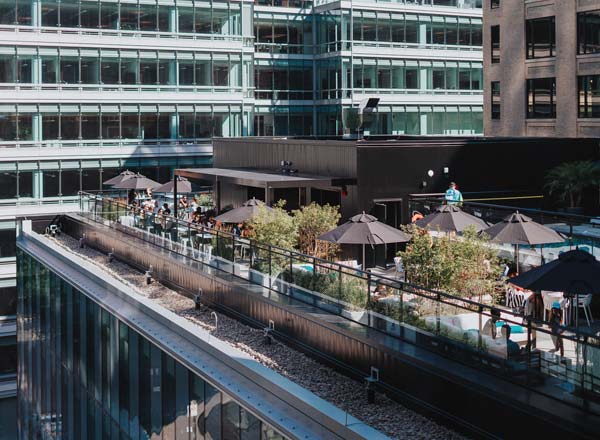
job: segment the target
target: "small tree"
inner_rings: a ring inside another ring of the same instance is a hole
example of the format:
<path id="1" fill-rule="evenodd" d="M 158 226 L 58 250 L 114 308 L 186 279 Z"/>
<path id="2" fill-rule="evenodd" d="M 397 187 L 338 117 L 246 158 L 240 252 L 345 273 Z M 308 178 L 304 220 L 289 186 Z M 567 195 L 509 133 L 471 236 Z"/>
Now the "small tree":
<path id="1" fill-rule="evenodd" d="M 294 219 L 298 230 L 297 249 L 302 253 L 326 259 L 334 257 L 340 248 L 336 245 L 328 242 L 317 240 L 317 237 L 335 228 L 340 219 L 339 207 L 327 204 L 323 206 L 314 202 L 309 205 L 293 211 Z"/>
<path id="2" fill-rule="evenodd" d="M 562 202 L 568 199 L 570 208 L 580 207 L 584 190 L 589 187 L 600 184 L 600 173 L 593 162 L 589 161 L 576 161 L 564 163 L 550 170 L 546 175 L 546 179 L 545 187 L 551 195 L 555 194 Z"/>
<path id="3" fill-rule="evenodd" d="M 298 231 L 297 224 L 284 208 L 286 202 L 281 200 L 273 206 L 273 211 L 268 210 L 263 207 L 260 207 L 257 214 L 253 215 L 248 224 L 249 225 L 250 237 L 256 239 L 259 243 L 268 244 L 287 249 L 293 249 L 297 241 Z"/>
<path id="4" fill-rule="evenodd" d="M 425 231 L 411 224 L 406 229 L 413 237 L 405 252 L 398 253 L 402 258 L 410 281 L 415 284 L 461 296 L 481 296 L 485 294 L 493 295 L 498 287 L 498 281 L 501 269 L 495 252 L 489 245 L 488 237 L 477 234 L 474 228 L 467 228 L 461 237 L 447 234 L 434 239 Z"/>

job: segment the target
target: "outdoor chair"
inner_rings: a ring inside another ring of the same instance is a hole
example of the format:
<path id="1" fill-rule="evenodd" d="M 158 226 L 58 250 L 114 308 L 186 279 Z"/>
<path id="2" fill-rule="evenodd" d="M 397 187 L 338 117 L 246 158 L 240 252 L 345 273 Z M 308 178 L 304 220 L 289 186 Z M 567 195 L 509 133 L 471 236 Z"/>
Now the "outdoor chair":
<path id="1" fill-rule="evenodd" d="M 583 295 L 578 297 L 577 303 L 577 307 L 583 309 L 584 313 L 584 315 L 588 324 L 590 327 L 593 320 L 593 319 L 590 306 L 592 298 L 592 297 L 591 293 L 587 295 Z"/>

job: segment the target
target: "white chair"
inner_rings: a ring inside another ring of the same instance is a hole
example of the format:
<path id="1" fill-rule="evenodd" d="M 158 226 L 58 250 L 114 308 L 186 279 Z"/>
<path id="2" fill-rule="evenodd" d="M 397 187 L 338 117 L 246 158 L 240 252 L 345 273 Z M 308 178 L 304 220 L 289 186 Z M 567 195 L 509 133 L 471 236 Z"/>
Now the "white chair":
<path id="1" fill-rule="evenodd" d="M 405 272 L 405 270 L 403 265 L 402 258 L 398 256 L 397 256 L 392 260 L 394 261 L 396 276 L 396 278 L 400 278 L 398 277 Z"/>
<path id="2" fill-rule="evenodd" d="M 593 320 L 591 312 L 590 303 L 591 305 L 592 295 L 590 294 L 586 295 L 584 295 L 578 296 L 577 301 L 577 308 L 581 308 L 584 310 L 584 314 L 589 327 L 590 325 L 591 327 L 591 323 Z"/>

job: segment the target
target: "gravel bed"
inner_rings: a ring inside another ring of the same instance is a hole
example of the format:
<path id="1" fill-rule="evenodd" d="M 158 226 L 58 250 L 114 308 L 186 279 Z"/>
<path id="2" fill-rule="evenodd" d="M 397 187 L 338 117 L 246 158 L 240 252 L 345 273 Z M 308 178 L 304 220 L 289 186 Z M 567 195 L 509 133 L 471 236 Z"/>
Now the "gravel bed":
<path id="1" fill-rule="evenodd" d="M 62 235 L 54 239 L 61 246 L 80 256 L 93 262 L 106 272 L 135 289 L 141 295 L 152 299 L 162 306 L 186 318 L 201 327 L 210 331 L 212 335 L 247 353 L 257 361 L 347 412 L 353 416 L 394 439 L 464 439 L 467 438 L 409 409 L 381 394 L 377 393 L 374 405 L 367 403 L 365 385 L 341 374 L 298 351 L 291 348 L 276 340 L 271 344 L 265 344 L 262 330 L 253 328 L 218 312 L 218 328 L 215 329 L 214 319 L 211 315 L 212 309 L 202 306 L 200 310 L 195 310 L 194 302 L 157 282 L 146 285 L 144 275 L 128 265 L 115 260 L 109 264 L 106 255 L 88 247 L 80 250 L 78 241 L 67 235 Z"/>

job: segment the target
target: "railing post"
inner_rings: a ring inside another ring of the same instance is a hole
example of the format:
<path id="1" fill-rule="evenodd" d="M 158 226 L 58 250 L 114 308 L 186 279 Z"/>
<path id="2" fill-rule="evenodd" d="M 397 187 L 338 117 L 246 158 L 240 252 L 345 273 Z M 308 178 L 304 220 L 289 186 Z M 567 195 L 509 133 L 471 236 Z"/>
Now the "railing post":
<path id="1" fill-rule="evenodd" d="M 439 334 L 440 332 L 440 303 L 441 299 L 439 291 L 438 293 L 436 293 L 437 298 L 436 307 L 436 333 Z"/>
<path id="2" fill-rule="evenodd" d="M 342 269 L 341 265 L 338 264 L 338 273 L 339 277 L 338 290 L 338 300 L 341 300 L 342 296 Z"/>
<path id="3" fill-rule="evenodd" d="M 370 291 L 371 293 L 370 285 L 371 287 L 371 279 L 372 275 L 369 271 L 367 274 L 367 293 L 366 291 L 367 296 L 366 307 L 367 311 L 368 323 L 368 327 L 371 327 L 371 296 Z"/>
<path id="4" fill-rule="evenodd" d="M 289 251 L 289 263 L 290 277 L 290 281 L 289 279 L 290 284 L 293 284 L 294 279 L 293 270 L 293 255 L 292 251 Z"/>
<path id="5" fill-rule="evenodd" d="M 269 284 L 269 288 L 272 288 L 272 247 L 269 243 L 268 248 L 268 253 L 269 257 L 268 262 L 268 272 Z"/>

